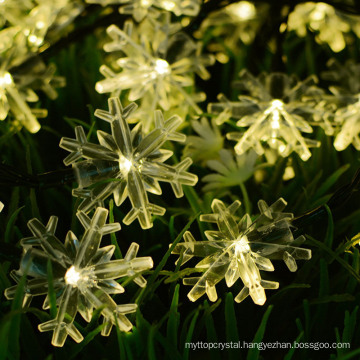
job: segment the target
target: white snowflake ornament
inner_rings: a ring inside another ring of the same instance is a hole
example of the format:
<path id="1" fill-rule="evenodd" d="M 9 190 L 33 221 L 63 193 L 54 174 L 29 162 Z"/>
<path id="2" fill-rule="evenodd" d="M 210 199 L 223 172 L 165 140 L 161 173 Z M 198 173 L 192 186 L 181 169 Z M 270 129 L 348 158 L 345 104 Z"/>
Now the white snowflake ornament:
<path id="1" fill-rule="evenodd" d="M 205 68 L 214 63 L 214 58 L 210 55 L 202 55 L 200 43 L 195 43 L 189 36 L 182 32 L 174 33 L 169 23 L 162 24 L 148 21 L 142 23 L 139 27 L 134 27 L 133 22 L 129 21 L 124 24 L 124 31 L 112 24 L 106 31 L 113 41 L 103 46 L 106 52 L 120 51 L 122 55 L 117 55 L 111 67 L 104 65 L 99 70 L 106 78 L 96 83 L 95 89 L 100 93 L 109 93 L 116 95 L 125 90 L 129 92 L 128 97 L 129 101 L 139 100 L 141 104 L 147 103 L 150 111 L 160 108 L 165 111 L 185 103 L 189 109 L 193 109 L 197 114 L 202 112 L 197 103 L 204 100 L 204 93 L 196 93 L 192 90 L 195 73 L 205 80 L 211 76 Z M 117 68 L 122 71 L 114 71 L 113 68 Z"/>
<path id="2" fill-rule="evenodd" d="M 110 261 L 115 249 L 114 245 L 99 248 L 103 236 L 120 230 L 120 223 L 106 224 L 108 210 L 101 208 L 97 208 L 93 217 L 89 218 L 84 212 L 78 212 L 78 218 L 86 231 L 79 241 L 73 232 L 68 232 L 64 244 L 55 235 L 58 218 L 53 215 L 45 227 L 38 219 L 29 220 L 28 226 L 34 237 L 22 239 L 21 243 L 24 249 L 24 253 L 20 263 L 20 269 L 11 273 L 13 277 L 18 283 L 21 277 L 25 275 L 32 278 L 25 283 L 24 306 L 28 306 L 33 296 L 47 295 L 42 308 L 48 309 L 50 305 L 49 294 L 49 286 L 48 261 L 52 264 L 53 286 L 56 297 L 57 313 L 55 318 L 39 325 L 40 332 L 53 331 L 52 342 L 54 346 L 62 347 L 68 335 L 77 342 L 81 342 L 84 338 L 73 323 L 78 311 L 86 321 L 90 322 L 94 310 L 103 307 L 101 313 L 104 319 L 103 324 L 102 335 L 108 336 L 114 324 L 122 331 L 129 331 L 132 327 L 131 322 L 127 319 L 126 314 L 135 312 L 137 308 L 136 304 L 117 305 L 110 295 L 124 293 L 124 289 L 115 279 L 136 275 L 133 281 L 144 288 L 146 281 L 139 273 L 153 267 L 152 257 L 136 257 L 139 247 L 136 243 L 132 243 L 124 258 Z M 18 286 L 14 286 L 5 290 L 5 297 L 12 300 Z"/>
<path id="3" fill-rule="evenodd" d="M 274 271 L 272 260 L 283 260 L 291 272 L 297 270 L 296 258 L 307 260 L 311 258 L 311 250 L 296 247 L 306 239 L 302 236 L 294 240 L 290 227 L 290 222 L 292 218 L 292 214 L 282 212 L 287 203 L 281 198 L 269 207 L 262 199 L 258 203 L 260 214 L 258 218 L 252 222 L 248 213 L 239 221 L 235 215 L 240 205 L 240 201 L 236 201 L 227 208 L 221 200 L 214 199 L 211 206 L 214 213 L 201 215 L 200 220 L 205 222 L 216 223 L 218 230 L 210 230 L 205 232 L 208 241 L 196 241 L 189 231 L 184 234 L 185 242 L 177 244 L 172 254 L 182 254 L 182 265 L 195 256 L 204 258 L 195 267 L 204 273 L 198 277 L 187 278 L 183 280 L 184 285 L 189 285 L 193 286 L 187 297 L 194 302 L 206 293 L 210 301 L 217 301 L 216 285 L 224 278 L 229 288 L 240 278 L 244 286 L 240 292 L 235 298 L 235 302 L 242 302 L 249 294 L 255 304 L 262 305 L 266 302 L 265 289 L 275 289 L 279 288 L 279 283 L 262 279 L 260 271 Z"/>
<path id="4" fill-rule="evenodd" d="M 196 16 L 199 12 L 202 0 L 85 0 L 89 3 L 96 3 L 105 6 L 112 4 L 118 4 L 122 5 L 119 9 L 119 13 L 132 15 L 134 19 L 138 22 L 142 21 L 145 17 L 150 16 L 157 17 L 160 11 L 164 11 L 173 12 L 177 16 L 185 15 L 190 16 Z"/>
<path id="5" fill-rule="evenodd" d="M 159 181 L 169 182 L 177 198 L 183 196 L 182 185 L 195 185 L 197 181 L 197 176 L 186 171 L 192 163 L 191 158 L 186 158 L 178 164 L 173 166 L 163 163 L 172 156 L 173 152 L 160 148 L 167 140 L 184 142 L 187 136 L 175 131 L 183 120 L 175 115 L 165 121 L 160 110 L 155 112 L 155 129 L 145 136 L 143 136 L 140 123 L 131 130 L 127 121 L 128 116 L 137 108 L 135 102 L 123 109 L 118 98 L 109 98 L 109 111 L 97 110 L 94 115 L 111 124 L 111 135 L 102 131 L 97 132 L 100 145 L 88 142 L 82 126 L 75 129 L 76 139 L 62 138 L 59 146 L 72 153 L 63 161 L 67 165 L 72 164 L 75 171 L 79 187 L 72 192 L 76 196 L 80 196 L 85 198 L 78 209 L 87 213 L 113 193 L 116 205 L 120 206 L 128 196 L 133 207 L 123 220 L 124 224 L 130 224 L 137 218 L 143 230 L 152 227 L 151 215 L 162 215 L 166 212 L 164 208 L 149 202 L 147 192 L 158 195 L 162 194 Z M 90 190 L 86 188 L 95 184 Z M 78 162 L 82 158 L 86 159 Z"/>
<path id="6" fill-rule="evenodd" d="M 303 161 L 308 160 L 311 155 L 309 148 L 321 145 L 316 140 L 305 138 L 302 133 L 313 133 L 310 123 L 317 111 L 312 105 L 302 101 L 302 96 L 311 94 L 312 87 L 316 81 L 316 77 L 310 77 L 300 83 L 294 78 L 282 73 L 261 74 L 257 79 L 245 69 L 240 74 L 241 79 L 237 84 L 241 89 L 249 92 L 248 96 L 243 95 L 239 96 L 239 101 L 230 102 L 223 95 L 219 95 L 220 103 L 210 103 L 207 111 L 215 113 L 231 112 L 233 118 L 241 119 L 235 124 L 240 127 L 249 127 L 244 133 L 235 132 L 227 134 L 228 139 L 236 141 L 235 152 L 240 155 L 252 148 L 260 155 L 264 154 L 265 150 L 264 143 L 268 147 L 277 151 L 280 156 L 287 157 L 293 152 L 297 152 Z"/>

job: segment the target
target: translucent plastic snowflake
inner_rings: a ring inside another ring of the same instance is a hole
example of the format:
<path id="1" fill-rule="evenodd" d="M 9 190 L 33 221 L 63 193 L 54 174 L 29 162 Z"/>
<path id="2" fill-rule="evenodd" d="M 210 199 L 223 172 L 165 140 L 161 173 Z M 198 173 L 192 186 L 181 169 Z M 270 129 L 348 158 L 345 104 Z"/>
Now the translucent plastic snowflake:
<path id="1" fill-rule="evenodd" d="M 44 44 L 45 38 L 59 38 L 59 32 L 77 16 L 78 16 L 83 8 L 83 6 L 79 0 L 55 0 L 51 1 L 43 0 L 37 0 L 35 5 L 26 17 L 20 18 L 17 24 L 23 27 L 23 31 L 27 38 L 29 47 L 34 51 Z"/>
<path id="2" fill-rule="evenodd" d="M 174 153 L 160 148 L 166 140 L 185 141 L 186 136 L 175 131 L 183 120 L 176 115 L 165 121 L 160 110 L 155 112 L 155 129 L 147 135 L 143 136 L 140 123 L 130 131 L 127 118 L 136 107 L 135 102 L 123 109 L 118 98 L 109 98 L 109 111 L 97 110 L 94 115 L 111 124 L 112 135 L 101 131 L 97 132 L 100 145 L 89 143 L 81 126 L 75 129 L 76 139 L 62 138 L 60 146 L 72 153 L 63 161 L 67 165 L 72 164 L 78 180 L 79 188 L 73 191 L 73 195 L 85 197 L 78 209 L 87 213 L 113 193 L 115 202 L 118 207 L 128 196 L 131 202 L 132 208 L 122 221 L 128 225 L 137 218 L 143 229 L 152 227 L 151 215 L 162 215 L 166 212 L 164 208 L 149 202 L 147 192 L 160 195 L 162 192 L 158 181 L 169 182 L 177 198 L 183 196 L 182 185 L 195 185 L 197 181 L 197 176 L 186 171 L 192 163 L 191 158 L 186 158 L 178 164 L 174 166 L 163 163 Z M 82 158 L 87 159 L 79 162 L 77 161 Z M 95 184 L 91 189 L 85 189 Z"/>
<path id="3" fill-rule="evenodd" d="M 209 104 L 208 112 L 221 113 L 226 110 L 231 111 L 232 117 L 240 119 L 236 125 L 240 127 L 250 127 L 243 133 L 230 133 L 226 135 L 229 139 L 237 141 L 235 151 L 240 155 L 252 148 L 260 155 L 264 154 L 264 142 L 269 147 L 277 150 L 279 155 L 286 157 L 292 152 L 298 153 L 301 159 L 305 161 L 312 155 L 308 147 L 320 145 L 317 141 L 304 138 L 301 132 L 312 134 L 313 130 L 309 123 L 317 110 L 310 104 L 305 103 L 301 98 L 305 95 L 311 96 L 312 87 L 316 81 L 316 77 L 310 77 L 300 83 L 294 78 L 282 73 L 261 74 L 257 79 L 244 69 L 240 74 L 241 79 L 237 85 L 243 90 L 247 90 L 250 96 L 239 96 L 239 102 L 229 102 L 223 95 L 219 97 L 220 103 Z"/>
<path id="4" fill-rule="evenodd" d="M 193 42 L 185 33 L 179 32 L 173 33 L 172 25 L 165 21 L 165 25 L 154 21 L 144 21 L 135 29 L 132 22 L 125 22 L 124 31 L 112 24 L 106 31 L 113 40 L 104 46 L 104 50 L 108 52 L 121 51 L 122 55 L 116 57 L 112 67 L 122 69 L 117 73 L 104 64 L 99 70 L 106 78 L 96 83 L 95 89 L 100 93 L 111 93 L 118 96 L 119 91 L 129 90 L 128 97 L 130 101 L 140 100 L 141 104 L 147 103 L 152 111 L 159 107 L 164 110 L 168 110 L 181 104 L 186 104 L 198 113 L 202 111 L 195 102 L 204 100 L 204 93 L 197 94 L 190 90 L 194 83 L 194 77 L 195 73 L 205 80 L 211 77 L 205 67 L 212 64 L 214 60 L 212 55 L 201 55 L 201 44 Z"/>
<path id="5" fill-rule="evenodd" d="M 332 111 L 330 115 L 334 121 L 335 129 L 335 135 L 334 146 L 336 150 L 341 151 L 348 147 L 351 143 L 358 150 L 360 150 L 360 117 L 359 113 L 360 107 L 360 64 L 351 60 L 343 64 L 333 59 L 328 62 L 329 70 L 322 73 L 322 77 L 327 80 L 333 83 L 329 88 L 332 94 L 323 98 L 327 105 Z"/>
<path id="6" fill-rule="evenodd" d="M 238 55 L 241 48 L 241 43 L 248 45 L 253 41 L 260 26 L 265 18 L 265 14 L 268 8 L 263 4 L 255 6 L 253 3 L 246 1 L 240 1 L 231 4 L 219 10 L 210 13 L 201 24 L 200 28 L 194 35 L 200 39 L 204 38 L 211 39 L 208 49 L 216 54 L 217 60 L 223 63 L 229 61 L 229 50 Z"/>
<path id="7" fill-rule="evenodd" d="M 177 244 L 173 251 L 174 254 L 183 254 L 182 265 L 195 256 L 204 258 L 195 267 L 204 272 L 200 277 L 185 278 L 182 283 L 194 286 L 188 294 L 190 301 L 195 301 L 206 293 L 211 302 L 217 300 L 216 284 L 224 278 L 229 288 L 240 278 L 244 286 L 240 292 L 235 298 L 235 302 L 242 302 L 249 294 L 256 305 L 263 305 L 266 300 L 265 289 L 276 289 L 280 286 L 278 282 L 268 281 L 261 278 L 260 270 L 269 271 L 275 270 L 271 260 L 283 260 L 289 269 L 293 272 L 297 270 L 296 258 L 307 260 L 311 258 L 311 250 L 295 247 L 306 238 L 302 236 L 294 240 L 290 227 L 290 222 L 292 218 L 292 214 L 281 212 L 287 204 L 283 199 L 279 199 L 269 207 L 262 199 L 258 204 L 261 214 L 253 223 L 247 213 L 239 222 L 235 214 L 240 205 L 240 201 L 236 201 L 227 208 L 219 199 L 214 199 L 212 203 L 213 213 L 200 216 L 200 220 L 205 222 L 216 223 L 219 230 L 204 232 L 209 241 L 196 241 L 190 232 L 186 232 L 184 236 L 185 242 Z"/>
<path id="8" fill-rule="evenodd" d="M 359 21 L 360 17 L 347 15 L 336 10 L 333 6 L 320 2 L 316 3 L 312 2 L 307 2 L 307 3 L 296 5 L 294 11 L 290 14 L 288 22 L 288 30 L 295 30 L 298 36 L 305 37 L 307 33 L 307 29 L 316 33 L 315 39 L 320 44 L 326 43 L 335 52 L 340 52 L 345 48 L 346 44 L 345 35 L 352 30 L 359 32 Z"/>
<path id="9" fill-rule="evenodd" d="M 25 291 L 24 306 L 28 306 L 33 296 L 47 295 L 42 308 L 48 309 L 50 305 L 48 263 L 50 261 L 52 268 L 54 292 L 56 296 L 57 312 L 56 318 L 39 325 L 40 332 L 53 331 L 52 344 L 59 347 L 63 346 L 68 335 L 78 342 L 82 341 L 83 337 L 73 323 L 78 311 L 86 321 L 90 322 L 94 310 L 103 307 L 100 313 L 104 316 L 102 335 L 108 336 L 114 324 L 122 331 L 131 331 L 132 325 L 125 315 L 136 311 L 138 305 L 134 304 L 117 305 L 110 295 L 124 293 L 124 288 L 115 280 L 126 276 L 133 277 L 135 282 L 144 288 L 146 281 L 139 273 L 145 270 L 152 268 L 153 264 L 151 257 L 136 258 L 139 247 L 136 243 L 132 243 L 124 258 L 117 260 L 110 260 L 115 249 L 114 245 L 99 248 L 102 236 L 118 231 L 120 227 L 119 223 L 106 224 L 108 212 L 105 208 L 97 208 L 92 220 L 84 212 L 78 212 L 77 216 L 86 231 L 79 241 L 73 232 L 68 232 L 64 244 L 55 235 L 58 218 L 53 215 L 45 227 L 38 219 L 29 220 L 28 226 L 34 237 L 22 239 L 21 243 L 24 248 L 24 253 L 20 263 L 20 269 L 11 274 L 18 283 L 24 274 L 32 278 L 25 283 Z M 5 295 L 9 300 L 14 297 L 17 286 L 13 286 L 5 290 Z"/>
<path id="10" fill-rule="evenodd" d="M 329 88 L 331 92 L 335 95 L 339 96 L 346 95 L 355 95 L 360 93 L 360 64 L 351 59 L 346 61 L 345 64 L 341 63 L 335 59 L 330 59 L 327 64 L 328 70 L 321 73 L 321 77 L 326 80 L 332 83 L 332 84 Z"/>
<path id="11" fill-rule="evenodd" d="M 64 79 L 59 77 L 54 76 L 55 68 L 53 65 L 47 67 L 37 57 L 27 62 L 27 66 L 19 66 L 27 59 L 28 53 L 26 50 L 26 38 L 19 27 L 11 27 L 0 31 L 0 120 L 4 120 L 9 114 L 19 124 L 34 134 L 40 129 L 40 125 L 37 119 L 47 115 L 47 111 L 43 109 L 31 109 L 27 102 L 36 102 L 40 99 L 34 91 L 38 89 L 43 90 L 50 98 L 54 99 L 57 95 L 54 87 L 64 86 Z"/>
<path id="12" fill-rule="evenodd" d="M 20 1 L 16 0 L 0 0 L 0 29 L 7 22 L 12 25 L 17 25 L 21 20 L 23 20 L 26 14 L 33 6 L 32 0 L 24 0 Z"/>
<path id="13" fill-rule="evenodd" d="M 207 175 L 202 178 L 202 181 L 208 183 L 202 188 L 205 191 L 223 190 L 230 187 L 237 186 L 243 183 L 252 176 L 257 168 L 256 161 L 258 159 L 258 155 L 253 151 L 240 155 L 235 154 L 235 157 L 230 150 L 224 149 L 219 150 L 220 159 L 210 160 L 206 163 L 208 167 L 217 173 Z"/>
<path id="14" fill-rule="evenodd" d="M 111 4 L 125 4 L 124 6 L 120 7 L 119 12 L 125 14 L 131 14 L 137 22 L 142 21 L 147 15 L 156 16 L 158 15 L 158 9 L 173 12 L 176 16 L 185 15 L 191 16 L 195 16 L 199 13 L 200 7 L 202 0 L 86 0 L 86 2 L 91 3 L 96 3 L 105 6 Z"/>
<path id="15" fill-rule="evenodd" d="M 199 136 L 193 135 L 188 136 L 186 142 L 186 146 L 184 150 L 184 155 L 191 157 L 194 162 L 199 161 L 205 161 L 216 158 L 218 153 L 223 147 L 224 140 L 216 123 L 216 119 L 214 117 L 211 121 L 211 123 L 204 117 L 199 120 L 192 120 L 191 125 L 194 130 Z"/>
<path id="16" fill-rule="evenodd" d="M 347 106 L 343 108 L 338 109 L 335 113 L 335 120 L 341 125 L 341 129 L 337 134 L 334 141 L 334 146 L 336 150 L 341 151 L 347 148 L 351 144 L 358 150 L 360 151 L 360 93 L 356 98 L 356 102 Z"/>

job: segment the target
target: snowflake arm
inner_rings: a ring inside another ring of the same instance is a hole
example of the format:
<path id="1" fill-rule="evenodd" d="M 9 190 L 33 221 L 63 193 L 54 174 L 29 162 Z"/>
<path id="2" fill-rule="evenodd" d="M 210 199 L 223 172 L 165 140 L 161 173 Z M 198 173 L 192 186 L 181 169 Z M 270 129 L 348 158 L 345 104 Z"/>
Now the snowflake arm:
<path id="1" fill-rule="evenodd" d="M 84 132 L 81 127 L 76 128 L 76 139 L 62 138 L 60 147 L 72 152 L 65 160 L 65 164 L 72 164 L 80 187 L 74 190 L 73 194 L 85 198 L 78 209 L 87 213 L 106 199 L 109 195 L 114 194 L 115 204 L 119 206 L 128 197 L 133 207 L 123 220 L 125 224 L 129 224 L 137 218 L 144 229 L 152 227 L 151 215 L 164 215 L 165 209 L 148 201 L 147 191 L 158 195 L 162 192 L 158 181 L 170 182 L 176 197 L 183 196 L 182 185 L 194 185 L 197 181 L 197 176 L 186 171 L 192 163 L 191 158 L 186 158 L 175 166 L 163 164 L 173 153 L 160 147 L 167 141 L 185 142 L 186 136 L 176 131 L 177 127 L 181 124 L 182 120 L 179 116 L 174 115 L 165 121 L 160 110 L 155 112 L 155 129 L 148 134 L 144 136 L 139 124 L 130 130 L 127 119 L 136 108 L 134 102 L 123 109 L 118 98 L 109 98 L 109 111 L 97 110 L 94 115 L 110 123 L 111 127 L 111 135 L 101 131 L 97 132 L 100 145 L 88 143 Z M 87 188 L 93 184 L 97 185 L 91 189 Z M 106 182 L 98 184 L 99 180 Z M 87 160 L 77 161 L 83 158 Z"/>
<path id="2" fill-rule="evenodd" d="M 27 51 L 26 42 L 26 38 L 20 26 L 15 26 L 0 30 L 0 120 L 3 120 L 9 116 L 13 117 L 16 122 L 24 127 L 33 134 L 41 128 L 37 118 L 47 117 L 47 111 L 43 109 L 31 109 L 28 103 L 38 101 L 39 99 L 34 90 L 40 89 L 46 93 L 50 98 L 54 99 L 57 95 L 54 86 L 64 86 L 64 79 L 59 77 L 54 76 L 55 69 L 54 66 L 46 66 L 37 58 L 29 60 L 30 53 Z M 20 66 L 27 60 L 27 66 Z"/>
<path id="3" fill-rule="evenodd" d="M 133 327 L 125 315 L 136 311 L 137 305 L 133 304 L 117 305 L 110 295 L 124 293 L 124 288 L 114 280 L 124 277 L 132 277 L 137 284 L 142 287 L 146 286 L 146 281 L 139 273 L 152 267 L 153 263 L 150 257 L 136 258 L 139 246 L 133 242 L 123 259 L 111 260 L 115 249 L 113 245 L 100 248 L 102 236 L 118 231 L 120 227 L 119 223 L 106 224 L 108 212 L 105 208 L 97 208 L 92 219 L 81 211 L 77 215 L 85 230 L 80 242 L 70 230 L 67 234 L 64 245 L 55 235 L 57 218 L 52 216 L 46 226 L 36 219 L 31 220 L 28 225 L 34 236 L 23 240 L 24 254 L 20 263 L 20 269 L 12 274 L 17 283 L 24 274 L 32 278 L 25 283 L 25 296 L 23 306 L 28 306 L 33 296 L 43 295 L 48 295 L 48 286 L 47 263 L 51 262 L 53 277 L 53 284 L 57 298 L 57 316 L 53 319 L 38 326 L 40 331 L 53 331 L 52 345 L 62 347 L 68 335 L 78 342 L 82 341 L 83 337 L 73 324 L 78 311 L 88 323 L 92 316 L 93 310 L 103 306 L 101 313 L 104 318 L 104 327 L 101 334 L 105 336 L 110 334 L 112 326 L 116 324 L 121 331 L 128 331 Z M 13 298 L 16 291 L 16 285 L 5 290 L 5 296 L 9 299 Z M 49 306 L 49 298 L 46 296 L 43 307 L 46 310 Z"/>
<path id="4" fill-rule="evenodd" d="M 123 14 L 128 14 L 132 15 L 134 19 L 138 22 L 142 21 L 146 16 L 158 17 L 160 11 L 166 11 L 173 12 L 177 16 L 185 15 L 190 16 L 195 16 L 199 13 L 200 7 L 202 0 L 86 0 L 86 2 L 91 3 L 96 3 L 105 6 L 111 4 L 119 4 L 123 5 L 119 8 L 119 12 Z"/>
<path id="5" fill-rule="evenodd" d="M 239 222 L 235 215 L 240 205 L 239 200 L 227 207 L 220 200 L 214 199 L 212 205 L 213 213 L 202 215 L 199 220 L 216 224 L 219 230 L 210 230 L 205 232 L 208 241 L 196 241 L 189 231 L 184 234 L 184 242 L 177 244 L 173 251 L 174 254 L 183 254 L 182 265 L 195 256 L 204 258 L 196 266 L 199 270 L 204 269 L 204 273 L 199 277 L 184 279 L 184 284 L 193 286 L 188 296 L 191 301 L 195 301 L 206 293 L 211 301 L 216 301 L 217 297 L 215 285 L 224 278 L 229 288 L 240 278 L 245 286 L 235 298 L 235 301 L 240 302 L 250 295 L 254 302 L 260 306 L 266 302 L 265 289 L 276 289 L 280 285 L 276 282 L 268 281 L 261 278 L 260 270 L 267 271 L 275 271 L 271 259 L 280 259 L 284 261 L 290 271 L 297 271 L 296 259 L 310 259 L 312 251 L 297 247 L 305 239 L 301 237 L 294 240 L 290 228 L 291 214 L 281 212 L 286 204 L 284 200 L 280 199 L 269 207 L 264 201 L 259 201 L 260 215 L 253 223 L 247 213 Z"/>

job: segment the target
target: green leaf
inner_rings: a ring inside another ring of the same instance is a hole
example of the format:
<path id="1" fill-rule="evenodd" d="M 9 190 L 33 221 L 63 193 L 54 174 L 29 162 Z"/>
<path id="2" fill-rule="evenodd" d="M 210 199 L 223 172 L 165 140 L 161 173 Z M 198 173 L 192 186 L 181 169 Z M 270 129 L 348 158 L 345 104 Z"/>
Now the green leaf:
<path id="1" fill-rule="evenodd" d="M 200 309 L 198 308 L 195 312 L 192 318 L 189 328 L 188 328 L 186 337 L 185 341 L 185 345 L 191 342 L 195 327 L 196 322 L 199 314 Z M 188 360 L 189 358 L 189 354 L 190 348 L 185 346 L 184 349 L 183 356 L 183 360 Z"/>
<path id="2" fill-rule="evenodd" d="M 110 235 L 111 243 L 115 246 L 115 250 L 114 255 L 116 259 L 122 259 L 123 257 L 121 251 L 117 242 L 116 235 L 113 231 Z M 114 203 L 113 199 L 110 199 L 109 204 L 109 224 L 114 223 L 114 212 L 113 214 L 114 207 Z"/>
<path id="3" fill-rule="evenodd" d="M 53 281 L 53 274 L 52 263 L 50 259 L 50 257 L 47 262 L 47 270 L 48 290 L 48 294 L 51 318 L 55 318 L 57 313 L 56 298 Z"/>
<path id="4" fill-rule="evenodd" d="M 345 173 L 349 168 L 351 164 L 346 164 L 341 167 L 337 170 L 331 175 L 328 178 L 318 189 L 316 193 L 314 195 L 314 200 L 318 199 L 322 196 L 337 182 L 341 175 Z"/>
<path id="5" fill-rule="evenodd" d="M 259 344 L 263 339 L 265 332 L 267 322 L 273 307 L 272 305 L 269 305 L 262 319 L 259 327 L 256 333 L 252 342 L 252 343 L 256 343 Z M 247 356 L 247 360 L 254 360 L 259 359 L 260 349 L 256 347 L 249 349 Z"/>
<path id="6" fill-rule="evenodd" d="M 87 334 L 82 342 L 77 345 L 76 344 L 75 351 L 71 354 L 70 359 L 74 359 L 85 347 L 88 343 L 94 339 L 96 335 L 100 333 L 105 326 L 105 324 L 101 324 L 95 329 Z"/>
<path id="7" fill-rule="evenodd" d="M 20 212 L 25 206 L 22 206 L 14 211 L 10 217 L 7 223 L 7 224 L 4 237 L 4 241 L 5 243 L 9 243 L 10 242 L 11 232 L 18 215 Z"/>
<path id="8" fill-rule="evenodd" d="M 234 301 L 232 293 L 227 293 L 225 300 L 225 320 L 226 342 L 238 342 L 239 340 L 238 328 L 234 306 Z M 228 354 L 230 359 L 238 359 L 238 349 L 229 349 Z"/>
<path id="9" fill-rule="evenodd" d="M 150 291 L 150 290 L 155 291 L 152 288 L 160 272 L 166 264 L 167 260 L 177 244 L 182 238 L 185 232 L 189 229 L 191 225 L 199 215 L 200 214 L 195 214 L 184 227 L 175 240 L 171 245 L 160 262 L 147 281 L 147 286 L 141 290 L 141 291 L 138 297 L 135 302 L 139 305 Z"/>
<path id="10" fill-rule="evenodd" d="M 178 283 L 175 288 L 172 301 L 170 307 L 170 311 L 169 318 L 167 324 L 167 339 L 175 346 L 173 347 L 177 347 L 178 332 L 180 320 L 180 315 L 178 311 L 177 312 L 179 297 L 179 292 L 180 286 Z"/>

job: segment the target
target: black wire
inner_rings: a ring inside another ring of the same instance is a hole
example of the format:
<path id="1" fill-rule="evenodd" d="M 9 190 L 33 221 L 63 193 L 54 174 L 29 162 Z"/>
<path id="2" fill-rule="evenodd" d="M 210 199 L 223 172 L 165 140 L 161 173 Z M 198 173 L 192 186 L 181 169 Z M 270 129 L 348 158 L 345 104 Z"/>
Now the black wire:
<path id="1" fill-rule="evenodd" d="M 336 191 L 326 204 L 332 213 L 344 205 L 348 201 L 350 200 L 354 192 L 360 188 L 360 169 L 358 169 L 350 183 L 342 187 Z M 303 232 L 303 228 L 313 224 L 323 218 L 327 216 L 327 211 L 326 206 L 322 205 L 301 215 L 293 219 L 292 223 L 298 230 L 294 231 L 294 236 L 299 234 Z"/>
<path id="2" fill-rule="evenodd" d="M 74 172 L 72 168 L 58 170 L 36 175 L 25 173 L 20 171 L 16 168 L 12 166 L 4 164 L 0 164 L 0 186 L 5 188 L 8 187 L 22 186 L 34 188 L 35 187 L 42 188 L 62 186 L 66 184 L 71 183 L 75 181 L 75 176 Z"/>

